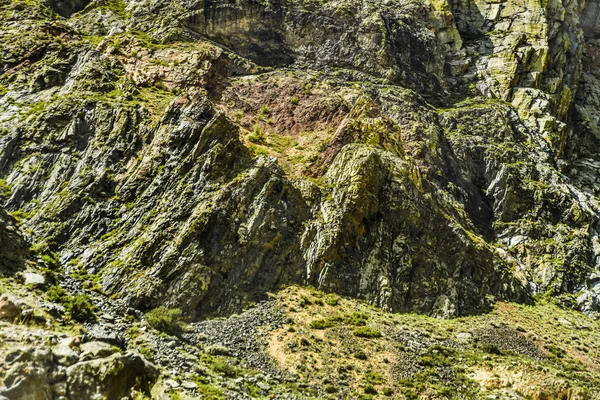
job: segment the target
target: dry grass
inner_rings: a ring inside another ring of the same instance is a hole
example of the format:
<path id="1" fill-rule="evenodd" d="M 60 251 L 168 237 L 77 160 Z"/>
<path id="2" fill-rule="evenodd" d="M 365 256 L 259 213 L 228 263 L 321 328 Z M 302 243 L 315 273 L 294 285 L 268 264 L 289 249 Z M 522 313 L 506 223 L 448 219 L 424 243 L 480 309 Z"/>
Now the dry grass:
<path id="1" fill-rule="evenodd" d="M 562 309 L 547 300 L 540 300 L 535 307 L 500 302 L 490 314 L 447 320 L 440 320 L 416 314 L 390 314 L 355 299 L 338 298 L 337 305 L 329 305 L 323 301 L 326 295 L 313 289 L 293 286 L 279 292 L 276 297 L 289 318 L 289 323 L 279 330 L 272 332 L 268 343 L 269 352 L 282 368 L 298 376 L 299 380 L 317 386 L 333 385 L 339 391 L 334 398 L 364 396 L 365 389 L 370 383 L 378 393 L 371 398 L 387 398 L 383 390 L 393 390 L 395 398 L 404 398 L 412 393 L 428 394 L 433 399 L 444 398 L 443 393 L 454 393 L 465 382 L 481 395 L 488 394 L 502 395 L 510 391 L 534 398 L 569 395 L 575 398 L 598 395 L 599 341 L 598 323 L 575 311 Z M 343 321 L 321 329 L 322 324 L 309 325 L 315 320 L 327 320 L 350 315 L 356 312 L 368 315 L 367 325 L 382 332 L 382 338 L 359 338 L 352 333 L 357 327 Z M 501 354 L 488 353 L 482 342 L 478 343 L 478 334 L 484 340 L 496 341 Z M 466 343 L 456 338 L 458 333 L 472 333 L 474 340 Z M 548 350 L 548 346 L 557 346 L 566 354 L 561 359 Z M 450 349 L 448 358 L 437 358 L 437 347 Z M 354 354 L 362 350 L 367 359 L 359 359 Z M 511 337 L 519 337 L 519 343 L 510 343 Z M 581 350 L 583 343 L 587 347 L 585 352 Z M 531 351 L 539 355 L 533 358 Z"/>

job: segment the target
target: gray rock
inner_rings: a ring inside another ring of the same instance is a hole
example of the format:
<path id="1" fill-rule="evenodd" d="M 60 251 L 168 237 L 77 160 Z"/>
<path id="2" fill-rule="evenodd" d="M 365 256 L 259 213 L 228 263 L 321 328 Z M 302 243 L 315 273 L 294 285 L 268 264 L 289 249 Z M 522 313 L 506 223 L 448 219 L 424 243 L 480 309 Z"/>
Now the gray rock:
<path id="1" fill-rule="evenodd" d="M 200 386 L 194 382 L 189 381 L 185 381 L 181 383 L 181 387 L 182 387 L 189 390 L 194 390 L 198 388 Z"/>
<path id="2" fill-rule="evenodd" d="M 52 399 L 51 388 L 48 382 L 48 378 L 47 371 L 52 362 L 52 354 L 50 349 L 44 348 L 36 349 L 30 348 L 10 357 L 11 364 L 4 378 L 4 388 L 0 389 L 0 396 L 4 396 L 10 400 L 48 400 Z"/>
<path id="3" fill-rule="evenodd" d="M 458 341 L 467 344 L 465 343 L 469 343 L 473 340 L 473 336 L 471 333 L 467 332 L 462 332 L 457 334 L 456 333 L 456 338 Z"/>
<path id="4" fill-rule="evenodd" d="M 114 330 L 110 330 L 110 326 L 99 324 L 95 324 L 87 329 L 85 334 L 83 337 L 84 342 L 98 341 L 103 342 L 119 347 L 124 347 L 124 338 L 116 332 Z"/>
<path id="5" fill-rule="evenodd" d="M 30 272 L 25 272 L 23 275 L 24 279 L 24 283 L 27 285 L 31 285 L 35 287 L 41 287 L 45 285 L 46 284 L 46 280 L 44 276 L 38 273 Z"/>
<path id="6" fill-rule="evenodd" d="M 81 352 L 81 359 L 86 360 L 106 357 L 111 355 L 118 351 L 114 346 L 104 342 L 94 341 L 84 343 L 80 346 Z"/>
<path id="7" fill-rule="evenodd" d="M 263 382 L 258 382 L 257 385 L 261 390 L 267 391 L 271 390 L 271 386 Z"/>
<path id="8" fill-rule="evenodd" d="M 151 388 L 160 374 L 157 367 L 145 360 L 138 352 L 128 352 L 124 354 L 118 353 L 104 358 L 81 362 L 71 366 L 67 370 L 67 381 L 69 397 L 73 399 L 119 399 L 131 395 L 131 391 L 134 387 L 149 396 Z"/>
<path id="9" fill-rule="evenodd" d="M 61 344 L 54 349 L 53 350 L 53 355 L 56 362 L 62 365 L 68 366 L 74 364 L 79 360 L 79 356 L 77 352 L 67 345 Z"/>
<path id="10" fill-rule="evenodd" d="M 164 381 L 164 384 L 169 387 L 174 389 L 180 387 L 180 384 L 176 381 L 172 379 L 168 379 Z"/>

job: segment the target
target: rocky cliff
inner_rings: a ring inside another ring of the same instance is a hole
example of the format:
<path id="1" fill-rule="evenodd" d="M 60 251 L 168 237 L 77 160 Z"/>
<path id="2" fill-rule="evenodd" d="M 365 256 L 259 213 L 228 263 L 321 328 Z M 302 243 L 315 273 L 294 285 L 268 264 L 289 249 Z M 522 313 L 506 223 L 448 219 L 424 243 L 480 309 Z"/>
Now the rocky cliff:
<path id="1" fill-rule="evenodd" d="M 449 317 L 484 309 L 493 298 L 526 301 L 532 293 L 581 293 L 580 305 L 590 312 L 597 310 L 594 282 L 598 246 L 594 178 L 594 51 L 597 5 L 574 2 L 429 3 L 348 1 L 322 2 L 154 2 L 28 3 L 12 1 L 3 3 L 1 161 L 5 208 L 21 215 L 21 224 L 33 242 L 44 243 L 57 253 L 67 272 L 87 275 L 107 293 L 117 295 L 136 307 L 179 306 L 191 313 L 232 312 L 282 284 L 301 283 L 370 300 L 392 311 L 412 310 Z"/>
<path id="2" fill-rule="evenodd" d="M 595 318 L 600 311 L 600 229 L 598 222 L 600 111 L 600 5 L 594 1 L 482 0 L 470 1 L 272 0 L 164 1 L 142 0 L 1 0 L 0 11 L 0 195 L 5 212 L 0 215 L 1 270 L 6 276 L 26 267 L 40 271 L 74 292 L 90 290 L 144 312 L 158 307 L 179 308 L 191 319 L 236 313 L 287 284 L 310 285 L 323 291 L 363 299 L 390 312 L 412 311 L 445 318 L 484 312 L 500 300 L 530 304 L 535 296 L 548 295 Z"/>

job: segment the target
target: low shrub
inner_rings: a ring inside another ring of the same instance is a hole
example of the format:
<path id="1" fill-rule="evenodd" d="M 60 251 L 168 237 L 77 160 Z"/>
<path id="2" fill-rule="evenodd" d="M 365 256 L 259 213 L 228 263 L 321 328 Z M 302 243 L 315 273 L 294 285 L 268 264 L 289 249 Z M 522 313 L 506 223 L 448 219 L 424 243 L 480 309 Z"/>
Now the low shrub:
<path id="1" fill-rule="evenodd" d="M 362 327 L 353 331 L 353 334 L 358 337 L 367 338 L 378 338 L 382 336 L 380 331 L 376 329 L 365 326 Z"/>
<path id="2" fill-rule="evenodd" d="M 149 326 L 162 332 L 170 334 L 179 334 L 182 330 L 182 311 L 177 308 L 172 309 L 165 307 L 158 307 L 146 313 L 145 318 Z"/>
<path id="3" fill-rule="evenodd" d="M 336 326 L 336 322 L 330 319 L 325 320 L 321 319 L 317 320 L 315 320 L 310 323 L 310 327 L 313 329 L 324 329 Z"/>
<path id="4" fill-rule="evenodd" d="M 96 308 L 91 302 L 88 296 L 81 294 L 79 294 L 71 298 L 71 300 L 66 308 L 70 314 L 73 319 L 80 322 L 95 322 L 97 319 L 95 312 Z"/>
<path id="5" fill-rule="evenodd" d="M 79 322 L 95 322 L 97 319 L 96 313 L 97 307 L 93 305 L 90 299 L 87 295 L 81 294 L 75 296 L 71 296 L 61 287 L 57 285 L 51 287 L 47 290 L 46 295 L 49 301 L 58 303 L 64 306 L 66 311 L 71 318 Z"/>
<path id="6" fill-rule="evenodd" d="M 228 377 L 232 377 L 236 376 L 236 369 L 223 360 L 221 359 L 216 359 L 212 362 L 211 367 L 211 369 L 216 373 L 224 375 Z"/>
<path id="7" fill-rule="evenodd" d="M 482 345 L 481 346 L 481 350 L 487 353 L 496 355 L 500 355 L 502 354 L 499 348 L 496 344 L 486 343 Z"/>
<path id="8" fill-rule="evenodd" d="M 372 385 L 369 384 L 364 387 L 364 391 L 366 394 L 370 394 L 374 395 L 378 394 L 378 392 L 373 385 Z"/>

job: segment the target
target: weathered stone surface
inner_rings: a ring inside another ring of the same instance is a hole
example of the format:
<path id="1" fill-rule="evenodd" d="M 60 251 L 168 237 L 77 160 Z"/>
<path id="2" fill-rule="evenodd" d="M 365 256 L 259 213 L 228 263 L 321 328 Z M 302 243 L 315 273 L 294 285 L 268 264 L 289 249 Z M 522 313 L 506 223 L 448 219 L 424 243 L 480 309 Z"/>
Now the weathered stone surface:
<path id="1" fill-rule="evenodd" d="M 30 272 L 26 272 L 23 274 L 24 278 L 24 284 L 29 285 L 41 287 L 45 285 L 46 285 L 46 281 L 43 275 L 42 275 L 38 273 Z"/>
<path id="2" fill-rule="evenodd" d="M 131 352 L 114 354 L 107 349 L 105 344 L 95 342 L 84 344 L 81 356 L 96 358 L 90 361 L 82 361 L 78 353 L 71 348 L 65 340 L 53 350 L 41 346 L 12 352 L 5 359 L 8 368 L 4 375 L 3 386 L 0 386 L 0 395 L 11 400 L 48 400 L 62 397 L 70 400 L 83 399 L 119 399 L 131 396 L 134 390 L 148 395 L 158 376 L 156 367 L 144 359 L 140 354 Z M 108 357 L 103 356 L 113 354 Z"/>
<path id="3" fill-rule="evenodd" d="M 52 354 L 49 349 L 28 349 L 18 355 L 12 360 L 9 368 L 4 377 L 4 387 L 0 387 L 0 395 L 12 400 L 48 400 L 52 399 L 50 386 L 47 380 L 47 374 L 52 358 Z"/>
<path id="4" fill-rule="evenodd" d="M 137 353 L 128 352 L 124 354 L 114 354 L 110 357 L 77 363 L 67 369 L 67 391 L 69 398 L 76 399 L 90 398 L 103 399 L 119 399 L 129 395 L 134 388 L 142 393 L 149 394 L 150 389 L 158 376 L 158 370 Z"/>
<path id="5" fill-rule="evenodd" d="M 0 319 L 7 319 L 11 320 L 17 317 L 21 314 L 22 310 L 22 306 L 18 300 L 12 296 L 3 293 L 0 297 Z"/>
<path id="6" fill-rule="evenodd" d="M 84 360 L 107 357 L 115 353 L 118 349 L 111 345 L 103 342 L 94 341 L 92 342 L 83 343 L 80 347 L 81 353 L 81 359 Z"/>
<path id="7" fill-rule="evenodd" d="M 115 346 L 122 346 L 124 339 L 118 333 L 111 329 L 110 325 L 96 324 L 89 327 L 83 337 L 83 342 L 103 342 L 110 345 Z"/>
<path id="8" fill-rule="evenodd" d="M 138 308 L 179 307 L 196 316 L 235 312 L 283 284 L 299 283 L 360 297 L 395 311 L 413 310 L 446 317 L 485 310 L 495 299 L 526 301 L 536 292 L 581 293 L 581 304 L 589 313 L 598 308 L 594 277 L 598 252 L 595 143 L 597 6 L 592 2 L 483 1 L 468 2 L 346 1 L 204 2 L 144 1 L 105 6 L 95 3 L 71 15 L 85 3 L 53 6 L 68 19 L 57 18 L 41 3 L 5 17 L 12 27 L 1 48 L 6 89 L 1 107 L 0 167 L 9 189 L 3 192 L 7 209 L 21 211 L 23 227 L 54 251 L 69 274 L 75 275 Z M 120 338 L 101 339 L 117 344 Z"/>
<path id="9" fill-rule="evenodd" d="M 0 275 L 7 275 L 24 268 L 24 263 L 28 254 L 28 250 L 21 233 L 19 231 L 16 226 L 16 222 L 4 209 L 0 208 Z"/>
<path id="10" fill-rule="evenodd" d="M 79 356 L 77 352 L 75 352 L 72 348 L 65 344 L 61 344 L 52 350 L 55 361 L 60 364 L 68 366 L 73 364 L 79 360 Z"/>

